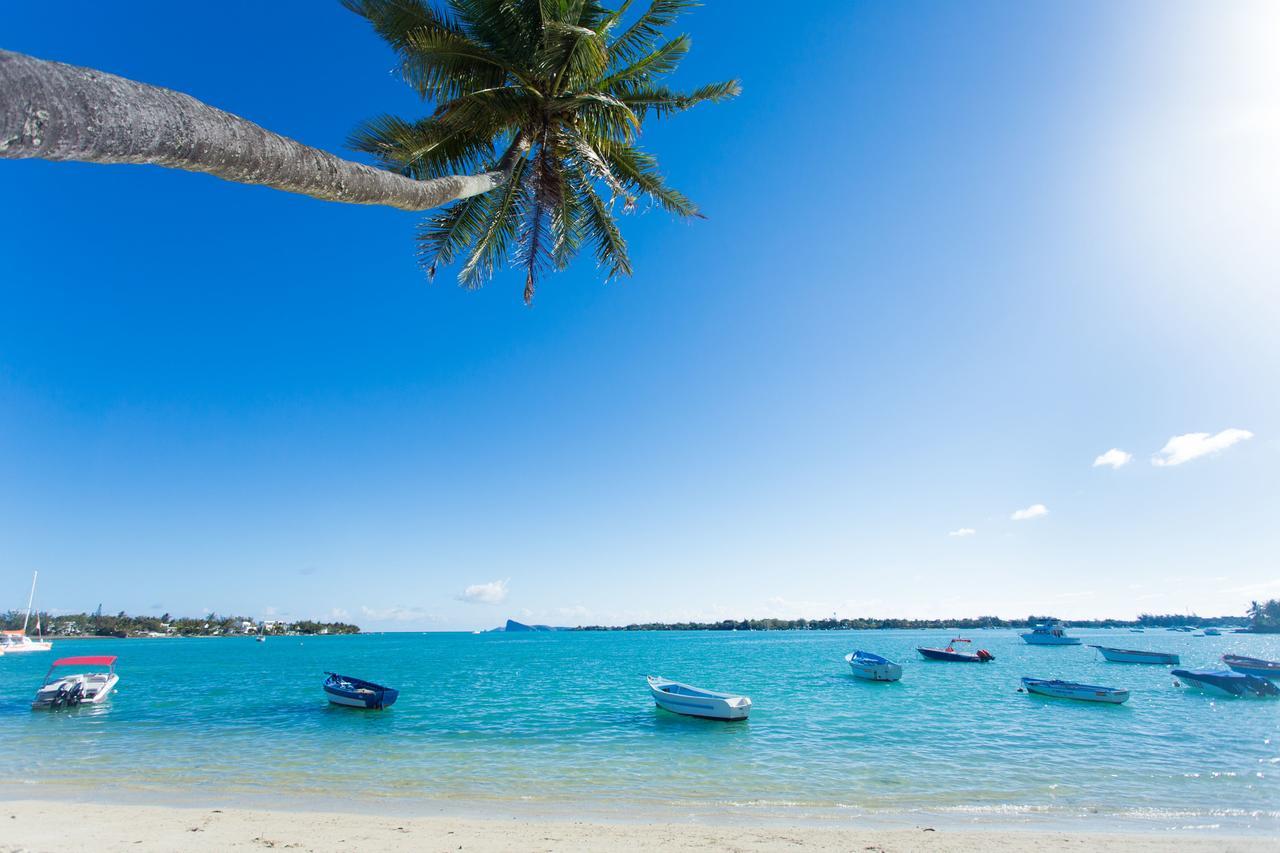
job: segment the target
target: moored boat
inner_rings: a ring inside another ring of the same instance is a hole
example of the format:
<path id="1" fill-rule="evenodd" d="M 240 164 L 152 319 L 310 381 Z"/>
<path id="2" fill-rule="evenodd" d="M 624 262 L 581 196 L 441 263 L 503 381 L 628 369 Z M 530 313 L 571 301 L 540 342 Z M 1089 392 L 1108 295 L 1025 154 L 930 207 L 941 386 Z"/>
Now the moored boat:
<path id="1" fill-rule="evenodd" d="M 1280 696 L 1280 688 L 1268 680 L 1258 676 L 1227 670 L 1197 670 L 1175 669 L 1171 674 L 1185 682 L 1190 686 L 1208 693 L 1232 697 L 1257 697 Z"/>
<path id="2" fill-rule="evenodd" d="M 399 694 L 398 690 L 353 677 L 327 672 L 328 677 L 322 686 L 330 703 L 350 707 L 380 710 L 391 706 L 397 699 Z"/>
<path id="3" fill-rule="evenodd" d="M 973 662 L 986 663 L 994 660 L 994 656 L 985 649 L 979 649 L 976 653 L 960 652 L 955 649 L 955 643 L 971 643 L 971 640 L 960 638 L 953 638 L 944 649 L 924 647 L 918 647 L 917 651 L 924 657 L 928 659 L 949 662 Z"/>
<path id="4" fill-rule="evenodd" d="M 730 721 L 747 719 L 751 706 L 751 700 L 747 697 L 707 690 L 661 677 L 647 676 L 647 683 L 657 706 L 672 713 L 696 717 Z"/>
<path id="5" fill-rule="evenodd" d="M 1221 630 L 1217 628 L 1209 627 L 1211 628 L 1205 628 L 1203 632 L 1205 636 L 1221 636 Z"/>
<path id="6" fill-rule="evenodd" d="M 900 680 L 902 676 L 902 666 L 879 655 L 859 650 L 845 656 L 854 676 L 867 680 L 887 682 Z"/>
<path id="7" fill-rule="evenodd" d="M 1274 661 L 1232 654 L 1224 654 L 1221 659 L 1233 671 L 1244 674 L 1275 680 L 1280 678 L 1280 661 Z"/>
<path id="8" fill-rule="evenodd" d="M 52 650 L 52 643 L 44 640 L 41 631 L 40 618 L 37 612 L 36 625 L 37 638 L 33 639 L 27 633 L 36 587 L 38 572 L 33 572 L 33 578 L 27 608 L 24 616 L 22 628 L 14 630 L 7 630 L 0 632 L 0 654 L 7 653 L 25 653 L 47 651 Z"/>
<path id="9" fill-rule="evenodd" d="M 1056 622 L 1047 622 L 1035 626 L 1032 631 L 1021 635 L 1022 639 L 1029 645 L 1049 645 L 1053 646 L 1070 645 L 1079 645 L 1081 642 L 1080 638 L 1070 636 L 1066 634 L 1061 624 Z"/>
<path id="10" fill-rule="evenodd" d="M 1106 660 L 1113 662 L 1165 665 L 1177 665 L 1181 662 L 1178 654 L 1141 650 L 1123 649 L 1098 645 L 1090 645 L 1101 653 Z"/>
<path id="11" fill-rule="evenodd" d="M 103 702 L 115 688 L 120 679 L 113 668 L 117 658 L 113 656 L 79 656 L 55 660 L 48 672 L 32 703 L 32 709 L 53 709 L 74 707 L 83 704 L 97 704 Z M 71 667 L 106 667 L 106 672 L 95 671 L 70 673 L 64 670 Z"/>
<path id="12" fill-rule="evenodd" d="M 1031 693 L 1050 697 L 1113 704 L 1124 704 L 1131 695 L 1127 689 L 1083 684 L 1055 679 L 1051 680 L 1023 677 L 1021 681 L 1025 689 Z"/>

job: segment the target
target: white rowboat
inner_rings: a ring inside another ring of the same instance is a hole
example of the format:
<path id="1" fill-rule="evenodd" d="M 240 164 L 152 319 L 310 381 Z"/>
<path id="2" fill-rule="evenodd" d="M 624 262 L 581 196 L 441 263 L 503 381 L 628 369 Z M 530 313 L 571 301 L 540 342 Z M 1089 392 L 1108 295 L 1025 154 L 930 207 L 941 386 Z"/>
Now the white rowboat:
<path id="1" fill-rule="evenodd" d="M 1180 661 L 1179 654 L 1126 649 L 1091 645 L 1101 653 L 1106 660 L 1114 662 L 1163 665 L 1178 665 Z"/>
<path id="2" fill-rule="evenodd" d="M 855 651 L 844 658 L 849 665 L 854 676 L 860 678 L 868 680 L 886 682 L 899 681 L 902 676 L 902 666 L 879 655 L 862 651 Z"/>
<path id="3" fill-rule="evenodd" d="M 1049 680 L 1024 677 L 1021 680 L 1027 692 L 1050 697 L 1113 704 L 1122 704 L 1129 699 L 1130 693 L 1126 689 L 1083 684 L 1059 680 Z"/>
<path id="4" fill-rule="evenodd" d="M 707 690 L 660 677 L 648 676 L 647 683 L 657 706 L 673 713 L 689 716 L 722 720 L 746 720 L 752 704 L 750 698 Z"/>

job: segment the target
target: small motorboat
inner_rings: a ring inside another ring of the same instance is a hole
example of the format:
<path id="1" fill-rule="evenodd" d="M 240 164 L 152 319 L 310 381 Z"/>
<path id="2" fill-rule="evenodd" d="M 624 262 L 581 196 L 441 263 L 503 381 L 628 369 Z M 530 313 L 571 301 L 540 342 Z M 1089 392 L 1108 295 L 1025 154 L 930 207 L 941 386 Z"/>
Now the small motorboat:
<path id="1" fill-rule="evenodd" d="M 862 679 L 885 682 L 898 681 L 902 676 L 902 666 L 879 655 L 859 650 L 845 656 L 854 676 Z"/>
<path id="2" fill-rule="evenodd" d="M 43 683 L 36 693 L 31 709 L 55 709 L 75 707 L 82 704 L 97 704 L 103 702 L 115 688 L 119 680 L 114 668 L 117 656 L 80 656 L 55 660 L 48 672 Z M 106 667 L 106 672 L 66 672 L 69 667 Z"/>
<path id="3" fill-rule="evenodd" d="M 732 721 L 747 719 L 752 704 L 750 698 L 699 688 L 660 677 L 648 676 L 647 681 L 656 706 L 673 713 L 702 718 Z"/>
<path id="4" fill-rule="evenodd" d="M 918 647 L 917 651 L 927 659 L 950 662 L 973 662 L 986 663 L 994 660 L 994 656 L 985 649 L 980 649 L 975 653 L 962 652 L 955 649 L 955 643 L 971 643 L 971 640 L 960 638 L 954 638 L 949 643 L 946 648 L 942 649 L 923 647 Z"/>
<path id="5" fill-rule="evenodd" d="M 1203 632 L 1205 636 L 1221 636 L 1221 630 L 1217 628 L 1209 627 L 1211 628 L 1205 628 Z"/>
<path id="6" fill-rule="evenodd" d="M 1051 697 L 1112 704 L 1122 704 L 1130 698 L 1128 689 L 1089 685 L 1055 679 L 1051 680 L 1023 677 L 1021 681 L 1025 689 L 1030 693 Z"/>
<path id="7" fill-rule="evenodd" d="M 1032 631 L 1021 635 L 1022 639 L 1029 645 L 1049 645 L 1053 646 L 1072 645 L 1079 645 L 1081 642 L 1080 638 L 1067 635 L 1059 622 L 1047 622 L 1035 626 Z"/>
<path id="8" fill-rule="evenodd" d="M 1280 688 L 1267 679 L 1258 676 L 1227 670 L 1197 670 L 1175 669 L 1170 673 L 1190 686 L 1208 693 L 1232 697 L 1257 697 L 1280 696 Z"/>
<path id="9" fill-rule="evenodd" d="M 328 677 L 322 686 L 330 703 L 350 707 L 380 710 L 391 706 L 397 699 L 399 694 L 398 690 L 353 677 L 327 672 Z"/>
<path id="10" fill-rule="evenodd" d="M 1176 654 L 1141 650 L 1123 649 L 1098 645 L 1090 645 L 1098 650 L 1107 661 L 1114 662 L 1165 665 L 1180 665 L 1180 657 Z"/>
<path id="11" fill-rule="evenodd" d="M 1224 654 L 1221 659 L 1230 669 L 1236 672 L 1273 680 L 1280 679 L 1280 661 L 1274 661 L 1231 654 Z"/>

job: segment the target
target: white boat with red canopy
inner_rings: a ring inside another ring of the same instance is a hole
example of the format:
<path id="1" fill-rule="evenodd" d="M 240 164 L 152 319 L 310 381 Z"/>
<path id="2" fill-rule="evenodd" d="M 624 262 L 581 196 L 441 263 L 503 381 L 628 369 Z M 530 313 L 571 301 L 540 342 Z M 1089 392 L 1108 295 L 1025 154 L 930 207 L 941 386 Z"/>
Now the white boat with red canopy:
<path id="1" fill-rule="evenodd" d="M 81 656 L 57 659 L 51 666 L 32 704 L 32 709 L 53 709 L 77 706 L 81 704 L 98 704 L 105 700 L 117 685 L 119 678 L 114 669 L 117 656 Z M 71 667 L 104 667 L 106 671 L 68 672 Z"/>

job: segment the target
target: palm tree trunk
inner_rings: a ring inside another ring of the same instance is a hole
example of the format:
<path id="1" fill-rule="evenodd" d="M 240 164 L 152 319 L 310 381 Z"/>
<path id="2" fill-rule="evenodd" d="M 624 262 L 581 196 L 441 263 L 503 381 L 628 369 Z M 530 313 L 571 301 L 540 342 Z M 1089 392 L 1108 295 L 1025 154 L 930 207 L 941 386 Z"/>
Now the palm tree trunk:
<path id="1" fill-rule="evenodd" d="M 457 175 L 418 181 L 399 174 L 348 161 L 267 130 L 251 122 L 208 105 L 188 95 L 98 71 L 0 50 L 0 159 L 38 158 L 112 164 L 148 164 L 211 174 L 230 181 L 265 186 L 341 203 L 385 205 L 405 210 L 424 210 L 488 191 L 506 182 L 510 168 L 478 175 Z"/>

